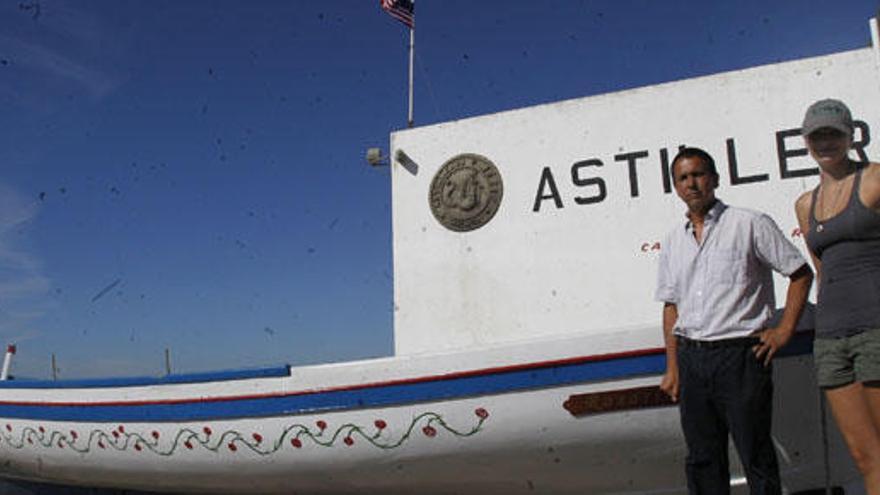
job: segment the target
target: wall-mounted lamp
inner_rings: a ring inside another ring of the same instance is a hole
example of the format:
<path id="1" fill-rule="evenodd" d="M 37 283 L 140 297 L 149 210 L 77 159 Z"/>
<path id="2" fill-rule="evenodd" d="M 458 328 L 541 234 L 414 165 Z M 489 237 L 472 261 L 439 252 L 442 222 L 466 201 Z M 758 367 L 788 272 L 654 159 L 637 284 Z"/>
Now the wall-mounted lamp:
<path id="1" fill-rule="evenodd" d="M 387 165 L 389 164 L 388 157 L 383 155 L 381 148 L 369 148 L 366 153 L 366 159 L 369 164 L 375 167 Z"/>

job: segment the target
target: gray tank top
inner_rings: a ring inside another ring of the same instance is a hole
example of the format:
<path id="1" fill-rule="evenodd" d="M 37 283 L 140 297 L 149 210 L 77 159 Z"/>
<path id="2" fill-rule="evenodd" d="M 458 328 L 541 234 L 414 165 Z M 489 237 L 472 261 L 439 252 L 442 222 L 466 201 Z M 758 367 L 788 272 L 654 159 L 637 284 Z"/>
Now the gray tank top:
<path id="1" fill-rule="evenodd" d="M 812 252 L 821 260 L 822 270 L 819 288 L 816 315 L 816 338 L 830 338 L 852 335 L 870 329 L 880 329 L 880 214 L 864 205 L 858 196 L 862 171 L 860 167 L 855 173 L 851 196 L 843 211 L 823 222 L 819 222 L 815 216 L 815 209 L 818 187 L 813 192 L 809 218 L 810 229 L 806 236 L 806 242 Z"/>

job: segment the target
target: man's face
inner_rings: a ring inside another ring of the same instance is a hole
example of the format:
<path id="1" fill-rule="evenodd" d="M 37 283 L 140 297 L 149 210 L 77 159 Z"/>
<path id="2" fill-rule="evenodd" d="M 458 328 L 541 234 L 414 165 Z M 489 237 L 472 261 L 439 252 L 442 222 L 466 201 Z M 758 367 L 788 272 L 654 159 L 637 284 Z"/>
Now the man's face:
<path id="1" fill-rule="evenodd" d="M 684 157 L 674 163 L 674 186 L 678 195 L 686 204 L 691 212 L 705 213 L 715 200 L 714 190 L 718 185 L 718 177 L 710 172 L 701 158 L 697 157 Z"/>

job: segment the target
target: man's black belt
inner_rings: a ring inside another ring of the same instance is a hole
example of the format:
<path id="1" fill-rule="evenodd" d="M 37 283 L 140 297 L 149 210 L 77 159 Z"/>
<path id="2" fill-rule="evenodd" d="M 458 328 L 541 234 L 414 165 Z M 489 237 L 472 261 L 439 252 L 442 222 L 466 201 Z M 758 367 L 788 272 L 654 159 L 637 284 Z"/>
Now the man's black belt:
<path id="1" fill-rule="evenodd" d="M 761 340 L 756 336 L 752 336 L 724 339 L 708 341 L 704 340 L 697 340 L 691 339 L 681 336 L 676 336 L 678 344 L 684 347 L 712 349 L 715 348 L 742 347 L 757 345 Z"/>

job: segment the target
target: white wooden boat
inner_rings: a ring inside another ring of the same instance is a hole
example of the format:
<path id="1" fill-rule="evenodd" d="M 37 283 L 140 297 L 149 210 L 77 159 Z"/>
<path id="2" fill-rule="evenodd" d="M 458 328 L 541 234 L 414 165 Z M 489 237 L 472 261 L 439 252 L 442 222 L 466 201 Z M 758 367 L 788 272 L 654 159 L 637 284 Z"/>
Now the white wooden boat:
<path id="1" fill-rule="evenodd" d="M 816 99 L 832 96 L 849 102 L 859 123 L 854 153 L 877 156 L 871 130 L 880 128 L 880 58 L 875 44 L 870 48 L 540 106 L 397 132 L 391 138 L 395 283 L 395 356 L 336 364 L 127 379 L 0 382 L 0 477 L 11 480 L 182 493 L 684 493 L 683 447 L 677 410 L 656 389 L 664 366 L 659 305 L 651 300 L 659 241 L 682 211 L 664 173 L 678 144 L 704 146 L 716 157 L 723 182 L 717 194 L 728 202 L 767 211 L 802 246 L 791 206 L 798 193 L 816 184 L 815 169 L 804 154 L 798 128 L 804 107 Z M 801 333 L 776 362 L 775 434 L 786 489 L 791 493 L 832 485 L 855 487 L 859 479 L 830 420 L 826 436 L 810 358 L 810 333 Z M 735 466 L 732 485 L 742 488 L 744 481 Z"/>
<path id="2" fill-rule="evenodd" d="M 675 493 L 681 491 L 683 450 L 676 409 L 665 404 L 656 392 L 657 373 L 662 372 L 663 356 L 657 348 L 636 349 L 637 337 L 609 336 L 604 346 L 586 338 L 415 358 L 392 358 L 342 364 L 289 369 L 285 367 L 213 374 L 134 379 L 6 384 L 2 407 L 2 475 L 78 485 L 137 488 L 155 491 L 218 493 L 528 493 L 536 491 L 547 493 Z M 817 450 L 819 437 L 792 436 L 779 440 L 788 457 L 790 473 L 800 479 L 821 466 L 799 463 L 800 456 Z M 818 423 L 814 413 L 803 414 L 780 393 L 783 414 L 796 415 L 799 421 Z M 807 373 L 804 357 L 790 357 L 779 367 L 795 374 Z M 815 397 L 797 396 L 798 406 L 815 406 Z M 629 352 L 603 352 L 619 343 L 628 343 Z M 576 349 L 595 349 L 597 354 L 574 353 Z"/>

